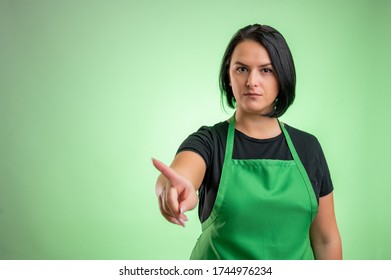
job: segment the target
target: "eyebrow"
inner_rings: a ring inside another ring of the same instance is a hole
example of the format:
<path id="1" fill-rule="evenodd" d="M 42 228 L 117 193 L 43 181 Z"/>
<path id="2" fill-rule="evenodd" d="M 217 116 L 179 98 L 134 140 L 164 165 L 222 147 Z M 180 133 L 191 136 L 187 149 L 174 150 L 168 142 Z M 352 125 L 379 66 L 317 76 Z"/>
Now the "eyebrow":
<path id="1" fill-rule="evenodd" d="M 239 61 L 237 61 L 233 64 L 238 64 L 242 66 L 248 67 L 248 65 L 246 65 L 246 64 Z M 268 66 L 273 64 L 270 62 L 263 64 L 258 67 L 263 67 Z"/>

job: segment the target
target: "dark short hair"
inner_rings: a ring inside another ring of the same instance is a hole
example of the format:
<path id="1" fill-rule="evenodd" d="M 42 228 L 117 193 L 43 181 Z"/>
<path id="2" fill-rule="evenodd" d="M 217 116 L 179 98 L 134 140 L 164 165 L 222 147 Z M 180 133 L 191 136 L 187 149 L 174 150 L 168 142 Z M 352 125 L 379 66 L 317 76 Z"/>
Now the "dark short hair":
<path id="1" fill-rule="evenodd" d="M 234 109 L 236 102 L 230 85 L 229 72 L 230 62 L 233 52 L 237 45 L 245 40 L 252 40 L 261 44 L 267 51 L 270 57 L 279 86 L 279 91 L 276 100 L 274 111 L 267 115 L 271 117 L 278 117 L 282 116 L 293 102 L 295 98 L 296 75 L 295 71 L 294 62 L 290 50 L 284 37 L 275 29 L 266 25 L 255 24 L 253 25 L 249 25 L 239 30 L 232 38 L 227 47 L 222 60 L 219 78 L 219 87 L 220 87 L 222 102 L 225 96 L 228 106 Z"/>

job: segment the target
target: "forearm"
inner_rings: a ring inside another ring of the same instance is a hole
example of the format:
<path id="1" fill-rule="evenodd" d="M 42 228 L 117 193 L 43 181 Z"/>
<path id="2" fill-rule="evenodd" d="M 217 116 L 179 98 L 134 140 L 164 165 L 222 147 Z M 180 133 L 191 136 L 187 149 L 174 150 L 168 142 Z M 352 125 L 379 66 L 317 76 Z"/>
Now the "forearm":
<path id="1" fill-rule="evenodd" d="M 333 238 L 331 239 L 326 241 L 314 242 L 312 246 L 314 253 L 315 259 L 320 260 L 341 260 L 342 258 L 342 247 L 341 240 L 339 236 L 339 234 L 338 234 Z"/>
<path id="2" fill-rule="evenodd" d="M 201 156 L 194 152 L 189 151 L 185 151 L 176 155 L 176 156 L 170 166 L 170 169 L 174 171 L 190 182 L 194 188 L 196 192 L 200 186 L 204 176 L 206 170 L 206 166 L 204 161 Z M 166 176 L 160 174 L 157 179 L 155 189 L 157 195 L 161 194 L 161 190 L 165 188 L 169 182 Z"/>
<path id="3" fill-rule="evenodd" d="M 321 260 L 342 259 L 342 247 L 341 240 L 338 228 L 334 211 L 333 193 L 332 193 L 319 199 L 319 207 L 317 215 L 314 220 L 311 226 L 310 234 L 311 240 L 311 244 L 314 252 L 315 258 Z"/>

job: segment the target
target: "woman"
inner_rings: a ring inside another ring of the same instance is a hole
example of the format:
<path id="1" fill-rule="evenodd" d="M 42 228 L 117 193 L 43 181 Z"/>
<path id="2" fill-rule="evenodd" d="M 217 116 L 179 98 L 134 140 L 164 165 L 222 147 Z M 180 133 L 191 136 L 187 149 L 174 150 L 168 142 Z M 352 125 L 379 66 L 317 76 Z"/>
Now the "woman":
<path id="1" fill-rule="evenodd" d="M 161 213 L 169 222 L 184 226 L 187 219 L 185 212 L 194 209 L 199 202 L 199 214 L 202 225 L 202 232 L 192 252 L 191 259 L 342 259 L 341 241 L 334 212 L 333 188 L 327 164 L 319 143 L 314 136 L 284 124 L 278 120 L 293 102 L 295 95 L 295 68 L 289 47 L 281 34 L 270 26 L 255 24 L 240 29 L 230 41 L 223 58 L 220 74 L 220 85 L 222 96 L 236 112 L 230 119 L 210 127 L 202 127 L 183 142 L 170 167 L 153 158 L 153 164 L 161 173 L 155 186 Z"/>

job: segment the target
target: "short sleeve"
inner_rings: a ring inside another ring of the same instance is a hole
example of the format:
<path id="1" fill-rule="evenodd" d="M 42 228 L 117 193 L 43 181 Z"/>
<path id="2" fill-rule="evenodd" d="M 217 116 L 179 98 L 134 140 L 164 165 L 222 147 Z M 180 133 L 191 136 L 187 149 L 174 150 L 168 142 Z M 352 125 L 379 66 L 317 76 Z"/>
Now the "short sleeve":
<path id="1" fill-rule="evenodd" d="M 300 158 L 306 170 L 317 197 L 317 199 L 330 193 L 334 190 L 333 184 L 327 162 L 320 143 L 317 138 L 313 135 L 308 133 L 286 125 L 288 131 L 291 136 L 292 140 Z"/>
<path id="2" fill-rule="evenodd" d="M 207 169 L 210 165 L 212 160 L 213 146 L 213 139 L 210 127 L 202 126 L 197 132 L 193 133 L 185 139 L 177 150 L 177 154 L 183 151 L 192 151 L 200 155 L 204 159 Z"/>
<path id="3" fill-rule="evenodd" d="M 316 158 L 318 168 L 317 173 L 318 181 L 320 189 L 319 197 L 325 196 L 332 192 L 334 189 L 329 169 L 325 156 L 320 144 L 317 140 L 318 146 Z"/>

